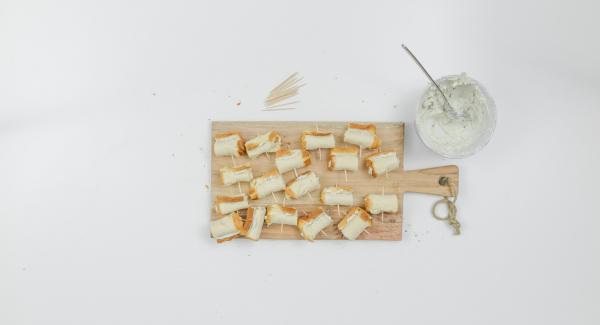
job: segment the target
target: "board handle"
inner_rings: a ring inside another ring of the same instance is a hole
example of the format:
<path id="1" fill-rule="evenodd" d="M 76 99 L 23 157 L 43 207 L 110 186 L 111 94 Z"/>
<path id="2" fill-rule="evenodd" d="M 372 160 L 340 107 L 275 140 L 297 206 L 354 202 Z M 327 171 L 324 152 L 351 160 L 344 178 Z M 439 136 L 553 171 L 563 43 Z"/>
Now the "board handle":
<path id="1" fill-rule="evenodd" d="M 405 171 L 399 182 L 399 190 L 402 192 L 412 192 L 430 194 L 444 196 L 451 196 L 450 190 L 449 186 L 440 184 L 440 178 L 447 177 L 449 182 L 453 185 L 457 192 L 459 187 L 459 168 L 455 165 L 447 165 L 449 166 L 436 167 L 409 171 Z"/>

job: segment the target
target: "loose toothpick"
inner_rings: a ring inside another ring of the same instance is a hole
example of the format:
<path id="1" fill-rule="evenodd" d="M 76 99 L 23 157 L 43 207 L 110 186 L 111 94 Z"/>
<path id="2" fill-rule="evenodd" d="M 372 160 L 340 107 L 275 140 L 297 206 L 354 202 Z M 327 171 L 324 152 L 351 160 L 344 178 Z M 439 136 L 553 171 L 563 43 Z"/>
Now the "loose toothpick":
<path id="1" fill-rule="evenodd" d="M 265 100 L 265 108 L 262 110 L 282 110 L 295 109 L 290 107 L 281 107 L 292 104 L 299 102 L 298 101 L 294 101 L 283 103 L 282 102 L 295 96 L 299 94 L 299 89 L 306 84 L 299 84 L 303 80 L 296 71 L 288 77 L 274 88 L 270 92 L 268 96 Z"/>
<path id="2" fill-rule="evenodd" d="M 348 170 L 344 169 L 345 181 L 347 184 L 348 182 L 347 171 Z"/>

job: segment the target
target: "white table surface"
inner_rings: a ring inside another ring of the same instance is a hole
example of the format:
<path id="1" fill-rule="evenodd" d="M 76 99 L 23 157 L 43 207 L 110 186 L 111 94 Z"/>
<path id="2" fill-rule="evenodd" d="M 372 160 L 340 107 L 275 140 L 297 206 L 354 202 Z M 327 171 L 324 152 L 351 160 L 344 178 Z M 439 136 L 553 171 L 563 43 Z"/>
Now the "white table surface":
<path id="1" fill-rule="evenodd" d="M 425 1 L 352 4 L 348 2 L 270 1 L 48 1 L 4 0 L 0 4 L 0 324 L 217 324 L 226 323 L 297 324 L 600 324 L 600 212 L 600 143 L 600 55 L 598 1 Z M 436 197 L 413 194 L 404 197 L 404 240 L 399 242 L 366 242 L 236 241 L 219 246 L 208 237 L 210 120 L 360 120 L 407 121 L 405 163 L 407 170 L 455 163 L 460 167 L 461 189 L 458 206 L 463 235 L 455 237 L 448 226 L 431 218 L 429 210 Z M 495 98 L 499 110 L 497 130 L 489 146 L 470 159 L 446 160 L 431 153 L 418 141 L 413 125 L 415 106 L 427 80 L 399 46 L 406 42 L 436 76 L 466 71 L 484 84 Z M 260 112 L 262 100 L 271 87 L 295 70 L 307 80 L 297 111 Z"/>

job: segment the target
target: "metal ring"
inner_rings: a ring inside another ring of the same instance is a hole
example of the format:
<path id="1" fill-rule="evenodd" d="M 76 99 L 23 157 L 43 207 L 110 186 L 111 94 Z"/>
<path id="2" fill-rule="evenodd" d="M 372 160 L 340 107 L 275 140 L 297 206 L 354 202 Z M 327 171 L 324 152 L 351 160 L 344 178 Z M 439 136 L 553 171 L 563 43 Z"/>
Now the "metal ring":
<path id="1" fill-rule="evenodd" d="M 432 208 L 432 213 L 433 217 L 437 219 L 437 220 L 444 221 L 449 219 L 452 211 L 451 202 L 447 199 L 446 198 L 436 201 Z M 438 216 L 436 213 L 436 208 L 440 203 L 445 203 L 447 206 L 448 212 L 447 216 L 443 217 Z"/>

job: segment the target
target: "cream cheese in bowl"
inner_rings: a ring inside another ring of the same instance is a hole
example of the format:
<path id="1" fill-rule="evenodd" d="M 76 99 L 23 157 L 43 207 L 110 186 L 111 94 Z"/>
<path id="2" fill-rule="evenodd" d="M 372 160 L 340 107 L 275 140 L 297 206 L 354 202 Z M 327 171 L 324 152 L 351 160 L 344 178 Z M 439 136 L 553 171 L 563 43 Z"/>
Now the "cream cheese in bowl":
<path id="1" fill-rule="evenodd" d="M 450 108 L 446 103 L 443 97 L 433 83 L 424 93 L 417 109 L 416 124 L 417 133 L 424 144 L 433 151 L 445 157 L 452 158 L 461 158 L 469 156 L 482 149 L 489 141 L 495 128 L 496 120 L 496 108 L 493 100 L 480 83 L 463 73 L 459 75 L 446 76 L 436 81 L 450 103 Z"/>

